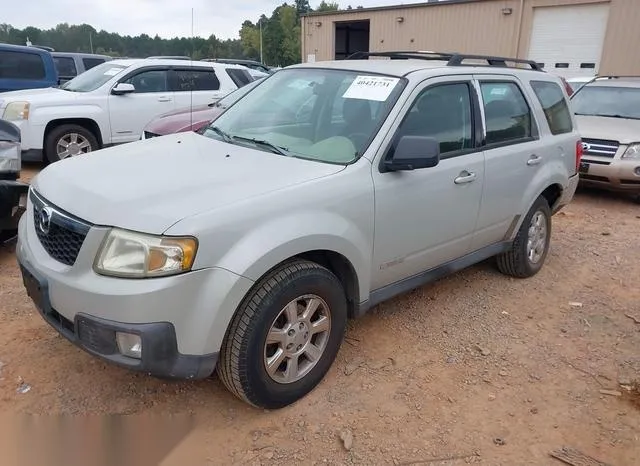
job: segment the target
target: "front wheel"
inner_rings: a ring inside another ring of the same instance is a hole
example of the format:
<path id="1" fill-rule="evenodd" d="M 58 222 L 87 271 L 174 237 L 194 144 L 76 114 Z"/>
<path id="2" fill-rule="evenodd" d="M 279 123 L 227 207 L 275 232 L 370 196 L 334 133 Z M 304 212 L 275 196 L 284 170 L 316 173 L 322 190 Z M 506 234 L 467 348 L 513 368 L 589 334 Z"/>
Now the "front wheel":
<path id="1" fill-rule="evenodd" d="M 87 129 L 81 126 L 73 124 L 62 125 L 55 128 L 48 133 L 45 140 L 45 157 L 51 163 L 79 155 L 88 153 L 99 149 L 99 144 L 95 135 Z"/>
<path id="2" fill-rule="evenodd" d="M 504 274 L 518 278 L 527 278 L 537 274 L 542 267 L 548 253 L 551 236 L 551 212 L 547 200 L 541 195 L 534 203 L 524 219 L 510 250 L 497 257 L 497 267 Z"/>
<path id="3" fill-rule="evenodd" d="M 347 317 L 346 297 L 340 281 L 327 269 L 315 263 L 301 260 L 283 264 L 260 280 L 244 300 L 233 319 L 224 341 L 217 370 L 222 381 L 229 390 L 241 399 L 257 407 L 272 409 L 282 408 L 299 400 L 312 390 L 322 379 L 335 359 L 345 332 Z"/>

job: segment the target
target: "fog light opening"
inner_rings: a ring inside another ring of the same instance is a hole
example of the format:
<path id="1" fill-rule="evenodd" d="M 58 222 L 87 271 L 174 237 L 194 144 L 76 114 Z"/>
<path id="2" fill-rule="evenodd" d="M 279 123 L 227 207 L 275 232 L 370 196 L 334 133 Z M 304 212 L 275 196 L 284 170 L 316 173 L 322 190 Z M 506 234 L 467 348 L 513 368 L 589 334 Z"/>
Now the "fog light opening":
<path id="1" fill-rule="evenodd" d="M 118 348 L 121 354 L 132 358 L 141 359 L 142 347 L 141 337 L 139 335 L 122 332 L 116 332 L 116 339 Z"/>
<path id="2" fill-rule="evenodd" d="M 640 176 L 640 166 L 636 167 L 635 166 L 634 172 L 636 176 Z"/>

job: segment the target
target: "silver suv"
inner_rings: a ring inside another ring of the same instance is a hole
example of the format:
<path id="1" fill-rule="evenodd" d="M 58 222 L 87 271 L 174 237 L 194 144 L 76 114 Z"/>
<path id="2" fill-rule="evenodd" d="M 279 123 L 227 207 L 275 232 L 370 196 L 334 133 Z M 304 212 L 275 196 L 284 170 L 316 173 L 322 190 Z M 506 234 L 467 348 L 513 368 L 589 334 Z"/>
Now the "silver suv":
<path id="1" fill-rule="evenodd" d="M 17 254 L 26 288 L 46 321 L 72 342 L 99 358 L 156 376 L 195 379 L 209 376 L 215 369 L 229 390 L 252 405 L 273 409 L 295 402 L 318 385 L 337 355 L 348 318 L 358 317 L 380 302 L 495 255 L 499 270 L 512 277 L 530 277 L 538 272 L 546 259 L 551 235 L 551 216 L 573 199 L 581 144 L 561 80 L 540 70 L 535 63 L 491 57 L 402 52 L 380 54 L 394 59 L 358 59 L 299 65 L 284 69 L 264 80 L 201 132 L 169 135 L 107 149 L 47 166 L 32 182 L 27 210 L 20 223 Z"/>

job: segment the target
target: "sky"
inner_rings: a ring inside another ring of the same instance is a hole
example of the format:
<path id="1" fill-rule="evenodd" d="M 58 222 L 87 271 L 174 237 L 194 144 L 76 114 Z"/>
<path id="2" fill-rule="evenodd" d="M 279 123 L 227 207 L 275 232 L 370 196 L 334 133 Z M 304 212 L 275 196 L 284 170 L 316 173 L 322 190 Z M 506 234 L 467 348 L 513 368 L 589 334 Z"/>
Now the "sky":
<path id="1" fill-rule="evenodd" d="M 145 33 L 151 36 L 156 34 L 164 38 L 191 36 L 191 9 L 194 8 L 194 32 L 196 36 L 208 37 L 212 34 L 221 39 L 237 38 L 242 22 L 247 19 L 257 21 L 261 14 L 271 15 L 272 11 L 286 0 L 78 0 L 30 0 L 23 2 L 4 0 L 0 21 L 21 29 L 28 26 L 49 29 L 60 23 L 78 24 L 87 23 L 95 28 L 132 36 Z M 361 5 L 365 7 L 404 3 L 415 3 L 419 0 L 338 0 L 341 7 Z M 321 0 L 310 0 L 311 7 L 316 7 Z"/>

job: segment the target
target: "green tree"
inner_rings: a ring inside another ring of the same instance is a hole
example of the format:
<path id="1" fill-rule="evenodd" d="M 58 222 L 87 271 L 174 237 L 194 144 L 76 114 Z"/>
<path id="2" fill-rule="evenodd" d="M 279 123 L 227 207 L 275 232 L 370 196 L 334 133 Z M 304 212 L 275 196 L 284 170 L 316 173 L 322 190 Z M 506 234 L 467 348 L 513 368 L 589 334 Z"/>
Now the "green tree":
<path id="1" fill-rule="evenodd" d="M 316 9 L 315 11 L 319 12 L 338 11 L 339 9 L 339 4 L 336 2 L 327 2 L 324 0 L 322 0 L 319 5 Z"/>

